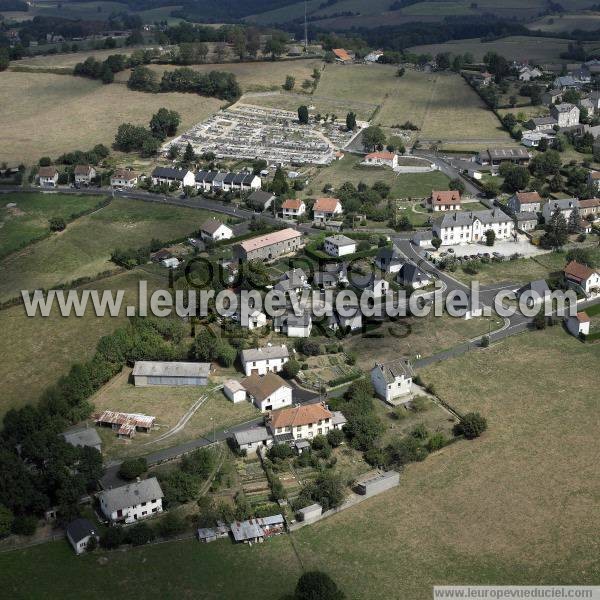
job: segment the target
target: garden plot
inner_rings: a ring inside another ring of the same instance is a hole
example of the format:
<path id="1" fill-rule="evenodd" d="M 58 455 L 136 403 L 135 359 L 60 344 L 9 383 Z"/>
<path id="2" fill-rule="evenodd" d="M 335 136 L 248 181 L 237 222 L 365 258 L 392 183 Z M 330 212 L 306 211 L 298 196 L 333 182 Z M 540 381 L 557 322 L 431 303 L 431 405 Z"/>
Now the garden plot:
<path id="1" fill-rule="evenodd" d="M 293 164 L 330 164 L 335 158 L 336 149 L 345 147 L 353 138 L 355 133 L 345 131 L 345 125 L 338 121 L 323 123 L 312 122 L 308 125 L 300 125 L 294 112 L 239 103 L 234 106 L 222 111 L 195 126 L 163 147 L 165 155 L 173 144 L 184 149 L 189 142 L 197 154 L 212 152 L 219 158 L 252 159 L 260 158 L 270 162 Z"/>
<path id="2" fill-rule="evenodd" d="M 299 377 L 304 385 L 311 386 L 318 389 L 323 385 L 327 386 L 339 379 L 361 373 L 358 369 L 347 364 L 347 358 L 345 354 L 342 353 L 338 354 L 314 357 L 307 360 L 308 369 L 302 369 L 299 373 Z"/>

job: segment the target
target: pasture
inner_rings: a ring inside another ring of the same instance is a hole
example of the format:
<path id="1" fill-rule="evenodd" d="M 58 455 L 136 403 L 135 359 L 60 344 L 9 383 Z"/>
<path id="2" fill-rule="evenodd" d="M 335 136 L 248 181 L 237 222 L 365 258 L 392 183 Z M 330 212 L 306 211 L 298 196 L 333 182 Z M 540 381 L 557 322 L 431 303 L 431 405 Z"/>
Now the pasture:
<path id="1" fill-rule="evenodd" d="M 122 84 L 105 85 L 91 79 L 44 73 L 25 73 L 6 71 L 0 74 L 0 104 L 3 108 L 0 118 L 0 129 L 5 139 L 11 139 L 11 144 L 0 145 L 0 162 L 34 164 L 43 155 L 55 156 L 76 149 L 87 150 L 99 142 L 111 146 L 119 124 L 126 122 L 146 125 L 154 113 L 162 107 L 178 111 L 182 119 L 180 130 L 182 131 L 217 111 L 223 105 L 221 101 L 192 94 L 169 93 L 165 94 L 154 94 L 132 91 Z"/>
<path id="2" fill-rule="evenodd" d="M 287 536 L 280 536 L 256 546 L 233 546 L 227 539 L 206 546 L 192 540 L 147 546 L 124 552 L 101 553 L 76 557 L 64 541 L 0 555 L 0 583 L 7 592 L 24 597 L 35 597 L 39 578 L 46 580 L 45 593 L 51 597 L 74 597 L 72 590 L 94 581 L 87 594 L 92 598 L 128 594 L 144 586 L 149 598 L 192 594 L 206 599 L 239 597 L 276 599 L 292 589 L 302 568 L 325 570 L 339 583 L 349 599 L 393 598 L 430 599 L 433 584 L 460 582 L 485 585 L 568 584 L 594 585 L 600 576 L 597 542 L 600 533 L 599 484 L 596 474 L 598 394 L 590 366 L 600 361 L 600 344 L 581 344 L 558 327 L 510 338 L 494 346 L 428 368 L 420 375 L 435 386 L 440 396 L 461 411 L 478 410 L 488 419 L 489 429 L 479 440 L 458 442 L 403 470 L 400 486 L 330 518 Z M 246 583 L 258 561 L 264 568 L 253 586 L 240 587 L 240 580 Z M 568 379 L 556 381 L 556 372 L 569 373 Z M 178 577 L 169 577 L 174 563 L 178 565 Z M 235 570 L 237 578 L 225 576 Z M 549 389 L 548 381 L 558 382 Z"/>
<path id="3" fill-rule="evenodd" d="M 65 231 L 51 236 L 12 255 L 0 262 L 3 274 L 0 284 L 0 301 L 16 296 L 23 289 L 47 288 L 82 277 L 93 276 L 106 270 L 117 268 L 110 261 L 111 252 L 118 247 L 125 249 L 134 248 L 148 244 L 154 237 L 166 241 L 178 238 L 195 231 L 211 213 L 201 210 L 120 199 L 115 199 L 110 205 L 90 215 L 85 216 L 68 225 Z"/>
<path id="4" fill-rule="evenodd" d="M 68 220 L 84 211 L 93 209 L 101 201 L 100 197 L 81 196 L 62 194 L 48 194 L 38 193 L 16 194 L 0 194 L 0 256 L 4 256 L 18 249 L 49 232 L 49 220 L 53 218 L 61 218 Z M 6 206 L 12 203 L 16 206 Z"/>
<path id="5" fill-rule="evenodd" d="M 117 318 L 94 316 L 89 309 L 83 318 L 62 318 L 56 309 L 46 318 L 39 316 L 28 318 L 22 306 L 17 306 L 0 311 L 0 361 L 3 366 L 3 381 L 0 405 L 0 418 L 8 410 L 37 402 L 42 391 L 69 371 L 72 364 L 92 358 L 98 340 L 127 321 L 124 314 Z M 137 304 L 138 283 L 142 277 L 142 271 L 130 271 L 83 286 L 79 289 L 112 290 L 125 290 L 124 303 Z M 143 273 L 143 279 L 147 280 L 149 290 L 164 286 L 164 279 Z"/>
<path id="6" fill-rule="evenodd" d="M 530 30 L 537 31 L 550 32 L 554 33 L 561 32 L 565 32 L 569 33 L 576 29 L 587 31 L 593 31 L 600 28 L 600 13 L 596 11 L 585 11 L 587 12 L 568 14 L 562 13 L 558 15 L 547 15 L 527 25 Z"/>
<path id="7" fill-rule="evenodd" d="M 333 192 L 345 182 L 349 181 L 356 185 L 362 182 L 371 186 L 378 181 L 383 181 L 391 187 L 389 198 L 425 197 L 430 194 L 432 189 L 448 189 L 449 180 L 446 175 L 438 171 L 424 173 L 396 174 L 391 169 L 361 166 L 359 156 L 347 154 L 344 158 L 334 162 L 329 166 L 317 169 L 315 176 L 311 178 L 309 185 L 303 193 L 307 197 L 321 196 L 323 187 L 327 184 L 331 184 L 334 188 Z"/>

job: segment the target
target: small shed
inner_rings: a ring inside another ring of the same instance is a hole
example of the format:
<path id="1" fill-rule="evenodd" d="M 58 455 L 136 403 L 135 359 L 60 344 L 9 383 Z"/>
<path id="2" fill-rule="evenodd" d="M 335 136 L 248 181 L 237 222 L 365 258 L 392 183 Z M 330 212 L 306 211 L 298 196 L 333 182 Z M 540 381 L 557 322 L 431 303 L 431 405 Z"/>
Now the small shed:
<path id="1" fill-rule="evenodd" d="M 375 495 L 399 485 L 399 473 L 395 471 L 388 471 L 364 481 L 358 484 L 357 489 L 358 493 L 367 496 Z"/>
<path id="2" fill-rule="evenodd" d="M 241 402 L 245 400 L 247 395 L 245 389 L 239 381 L 235 380 L 228 380 L 224 385 L 223 390 L 226 397 L 234 403 Z"/>
<path id="3" fill-rule="evenodd" d="M 317 503 L 313 504 L 298 510 L 297 515 L 298 519 L 304 522 L 310 522 L 318 520 L 322 515 L 322 506 Z"/>
<path id="4" fill-rule="evenodd" d="M 207 543 L 217 540 L 217 534 L 215 530 L 211 528 L 199 528 L 197 531 L 198 538 L 200 542 Z"/>
<path id="5" fill-rule="evenodd" d="M 293 443 L 296 451 L 299 455 L 306 451 L 309 451 L 311 447 L 310 443 L 306 440 L 302 439 L 298 439 L 300 440 L 295 440 Z"/>
<path id="6" fill-rule="evenodd" d="M 68 541 L 71 543 L 77 555 L 83 553 L 87 548 L 91 538 L 99 539 L 99 536 L 95 527 L 88 519 L 82 518 L 78 518 L 71 522 L 66 529 L 66 534 Z"/>

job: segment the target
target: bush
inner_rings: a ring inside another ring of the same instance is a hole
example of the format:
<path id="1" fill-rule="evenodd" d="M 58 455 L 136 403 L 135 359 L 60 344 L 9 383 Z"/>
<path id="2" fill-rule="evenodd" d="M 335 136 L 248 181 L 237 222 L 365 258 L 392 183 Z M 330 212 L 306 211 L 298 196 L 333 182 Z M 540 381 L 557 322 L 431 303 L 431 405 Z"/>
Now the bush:
<path id="1" fill-rule="evenodd" d="M 158 530 L 161 536 L 166 537 L 170 537 L 183 532 L 186 528 L 186 524 L 183 518 L 177 513 L 170 511 L 159 521 Z"/>
<path id="2" fill-rule="evenodd" d="M 442 448 L 447 444 L 447 440 L 443 433 L 438 432 L 432 435 L 427 442 L 427 448 L 429 452 L 433 452 Z"/>
<path id="3" fill-rule="evenodd" d="M 145 473 L 148 467 L 146 459 L 142 457 L 136 458 L 125 459 L 120 466 L 119 471 L 119 476 L 127 481 L 133 480 Z"/>
<path id="4" fill-rule="evenodd" d="M 322 435 L 317 435 L 312 441 L 311 445 L 313 450 L 321 450 L 329 446 L 328 441 L 326 437 Z"/>
<path id="5" fill-rule="evenodd" d="M 410 435 L 416 439 L 421 440 L 427 439 L 428 433 L 427 429 L 425 425 L 421 423 L 416 426 L 411 430 Z"/>
<path id="6" fill-rule="evenodd" d="M 127 542 L 135 546 L 144 545 L 155 539 L 156 535 L 152 527 L 148 524 L 143 522 L 135 525 L 128 529 L 126 532 L 125 538 Z"/>
<path id="7" fill-rule="evenodd" d="M 336 447 L 340 446 L 343 442 L 345 438 L 343 431 L 339 429 L 334 429 L 329 431 L 327 435 L 327 440 L 332 447 Z"/>
<path id="8" fill-rule="evenodd" d="M 292 359 L 284 364 L 283 369 L 283 374 L 286 379 L 293 379 L 298 373 L 300 369 L 300 364 L 296 359 Z"/>
<path id="9" fill-rule="evenodd" d="M 123 529 L 119 527 L 111 527 L 105 531 L 100 540 L 100 547 L 107 549 L 114 549 L 118 547 L 124 543 L 125 537 L 125 533 Z"/>
<path id="10" fill-rule="evenodd" d="M 280 444 L 275 444 L 268 450 L 267 455 L 270 460 L 284 460 L 293 456 L 293 451 L 291 447 L 287 444 L 283 443 L 278 443 Z"/>
<path id="11" fill-rule="evenodd" d="M 411 407 L 413 411 L 418 413 L 425 412 L 428 408 L 428 399 L 422 396 L 418 396 L 411 401 Z"/>
<path id="12" fill-rule="evenodd" d="M 454 430 L 457 435 L 463 434 L 467 439 L 473 439 L 479 437 L 487 428 L 487 421 L 483 416 L 476 412 L 471 412 L 464 415 L 459 423 L 455 425 Z"/>
<path id="13" fill-rule="evenodd" d="M 32 536 L 35 532 L 37 528 L 38 521 L 36 517 L 27 515 L 22 515 L 15 518 L 12 524 L 12 532 L 17 535 Z"/>

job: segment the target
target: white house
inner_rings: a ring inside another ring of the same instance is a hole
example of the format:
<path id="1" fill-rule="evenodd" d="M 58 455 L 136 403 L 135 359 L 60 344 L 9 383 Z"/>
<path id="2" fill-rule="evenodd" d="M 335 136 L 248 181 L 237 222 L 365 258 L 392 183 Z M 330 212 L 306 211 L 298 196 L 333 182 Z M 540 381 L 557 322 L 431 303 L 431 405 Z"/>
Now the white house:
<path id="1" fill-rule="evenodd" d="M 247 429 L 232 432 L 232 437 L 240 450 L 244 450 L 248 453 L 255 452 L 260 447 L 267 447 L 271 446 L 273 442 L 273 437 L 265 426 L 254 426 Z"/>
<path id="2" fill-rule="evenodd" d="M 564 268 L 564 274 L 565 280 L 570 287 L 583 290 L 587 295 L 600 293 L 600 272 L 576 261 L 572 261 Z"/>
<path id="3" fill-rule="evenodd" d="M 589 335 L 590 327 L 590 319 L 586 312 L 579 312 L 574 316 L 570 316 L 566 318 L 566 326 L 569 332 L 576 337 L 579 337 L 581 335 Z"/>
<path id="4" fill-rule="evenodd" d="M 507 206 L 514 215 L 520 212 L 531 212 L 533 213 L 540 212 L 543 200 L 542 199 L 537 191 L 530 192 L 517 192 L 508 199 Z"/>
<path id="5" fill-rule="evenodd" d="M 384 400 L 389 403 L 393 403 L 399 399 L 405 398 L 400 402 L 405 402 L 409 400 L 412 389 L 414 373 L 411 363 L 408 359 L 402 358 L 391 362 L 385 363 L 376 363 L 371 372 L 371 379 L 376 392 Z"/>
<path id="6" fill-rule="evenodd" d="M 379 249 L 375 259 L 375 263 L 378 268 L 388 273 L 398 273 L 407 259 L 401 254 L 396 246 L 387 246 Z"/>
<path id="7" fill-rule="evenodd" d="M 452 211 L 461 209 L 461 199 L 460 192 L 456 190 L 440 191 L 434 190 L 426 202 L 429 209 L 435 212 L 444 211 Z"/>
<path id="8" fill-rule="evenodd" d="M 138 175 L 132 171 L 127 169 L 117 169 L 111 177 L 110 182 L 111 186 L 117 188 L 132 188 L 136 186 L 138 182 Z"/>
<path id="9" fill-rule="evenodd" d="M 56 187 L 58 180 L 59 175 L 57 169 L 49 166 L 50 167 L 40 167 L 38 173 L 39 185 L 42 187 Z"/>
<path id="10" fill-rule="evenodd" d="M 240 382 L 236 380 L 230 380 L 225 382 L 223 386 L 223 391 L 226 397 L 234 403 L 238 403 L 246 400 L 246 390 Z"/>
<path id="11" fill-rule="evenodd" d="M 138 520 L 146 518 L 156 513 L 162 512 L 162 499 L 164 495 L 156 477 L 152 477 L 147 479 L 104 491 L 98 494 L 101 511 L 111 523 L 132 523 Z"/>
<path id="12" fill-rule="evenodd" d="M 579 201 L 575 198 L 565 198 L 567 199 L 550 200 L 543 205 L 542 210 L 542 214 L 546 222 L 548 222 L 554 213 L 559 210 L 566 220 L 568 221 L 571 213 L 575 207 L 579 208 Z"/>
<path id="13" fill-rule="evenodd" d="M 310 337 L 312 329 L 312 318 L 309 312 L 305 312 L 300 315 L 297 315 L 293 312 L 275 317 L 273 321 L 273 328 L 275 332 L 281 333 L 289 337 L 300 338 Z"/>
<path id="14" fill-rule="evenodd" d="M 390 152 L 374 152 L 366 155 L 364 161 L 364 165 L 375 166 L 382 166 L 394 168 L 398 167 L 398 157 L 396 153 Z"/>
<path id="15" fill-rule="evenodd" d="M 284 219 L 296 219 L 306 213 L 306 205 L 303 200 L 297 199 L 286 199 L 282 205 L 282 215 Z"/>
<path id="16" fill-rule="evenodd" d="M 247 376 L 252 374 L 263 375 L 269 372 L 278 372 L 282 370 L 284 365 L 289 359 L 289 350 L 284 344 L 279 346 L 268 346 L 260 348 L 242 350 L 240 356 L 241 363 Z"/>
<path id="17" fill-rule="evenodd" d="M 250 400 L 261 412 L 265 412 L 279 409 L 288 406 L 292 405 L 292 389 L 290 385 L 279 376 L 273 373 L 268 373 L 262 376 L 253 374 L 243 379 L 241 383 L 247 393 Z"/>
<path id="18" fill-rule="evenodd" d="M 152 172 L 151 177 L 153 185 L 166 184 L 170 185 L 175 184 L 180 188 L 183 187 L 195 187 L 195 175 L 189 170 L 166 167 L 157 167 Z"/>
<path id="19" fill-rule="evenodd" d="M 330 236 L 324 239 L 324 251 L 331 256 L 338 257 L 356 253 L 357 243 L 358 242 L 342 234 L 338 235 Z"/>
<path id="20" fill-rule="evenodd" d="M 551 116 L 556 120 L 559 127 L 562 128 L 574 126 L 579 123 L 580 111 L 577 106 L 569 103 L 561 103 L 550 107 Z"/>
<path id="21" fill-rule="evenodd" d="M 76 165 L 74 169 L 74 181 L 76 185 L 89 185 L 96 176 L 96 171 L 94 167 L 90 165 Z"/>
<path id="22" fill-rule="evenodd" d="M 542 76 L 543 74 L 541 70 L 535 67 L 531 67 L 526 65 L 519 68 L 519 80 L 527 82 L 533 80 L 531 79 L 536 79 Z"/>
<path id="23" fill-rule="evenodd" d="M 323 223 L 332 218 L 343 213 L 342 205 L 339 199 L 333 198 L 318 198 L 313 205 L 313 218 L 316 223 Z"/>
<path id="24" fill-rule="evenodd" d="M 494 231 L 497 240 L 510 239 L 514 234 L 514 222 L 512 218 L 502 211 L 496 208 L 488 210 L 463 212 L 455 212 L 451 214 L 447 214 L 434 222 L 433 227 L 433 234 L 441 240 L 443 245 L 451 245 L 464 243 L 477 242 L 485 240 L 485 232 L 490 229 Z"/>
<path id="25" fill-rule="evenodd" d="M 259 329 L 266 326 L 267 322 L 267 317 L 265 313 L 256 309 L 255 309 L 248 312 L 248 314 L 240 314 L 240 326 L 252 330 Z"/>
<path id="26" fill-rule="evenodd" d="M 277 442 L 277 437 L 287 438 L 291 437 L 292 440 L 304 439 L 311 439 L 319 435 L 325 435 L 335 428 L 333 414 L 324 403 L 316 403 L 312 404 L 304 404 L 272 412 L 267 419 L 267 426 Z"/>
<path id="27" fill-rule="evenodd" d="M 78 555 L 83 553 L 87 548 L 90 541 L 93 537 L 97 542 L 99 539 L 99 535 L 95 527 L 88 519 L 83 518 L 79 518 L 69 523 L 69 524 L 66 528 L 66 537 L 71 544 Z"/>
<path id="28" fill-rule="evenodd" d="M 374 298 L 379 298 L 385 296 L 389 289 L 389 283 L 383 278 L 374 274 L 372 274 L 366 279 L 357 275 L 352 277 L 354 284 L 362 290 L 372 292 Z"/>
<path id="29" fill-rule="evenodd" d="M 406 262 L 400 271 L 397 276 L 397 280 L 401 285 L 415 289 L 419 289 L 427 286 L 433 283 L 432 277 L 424 271 L 418 268 L 416 264 L 410 262 Z"/>
<path id="30" fill-rule="evenodd" d="M 231 239 L 234 235 L 232 229 L 220 221 L 215 218 L 210 218 L 201 225 L 200 232 L 202 239 L 216 241 Z"/>

